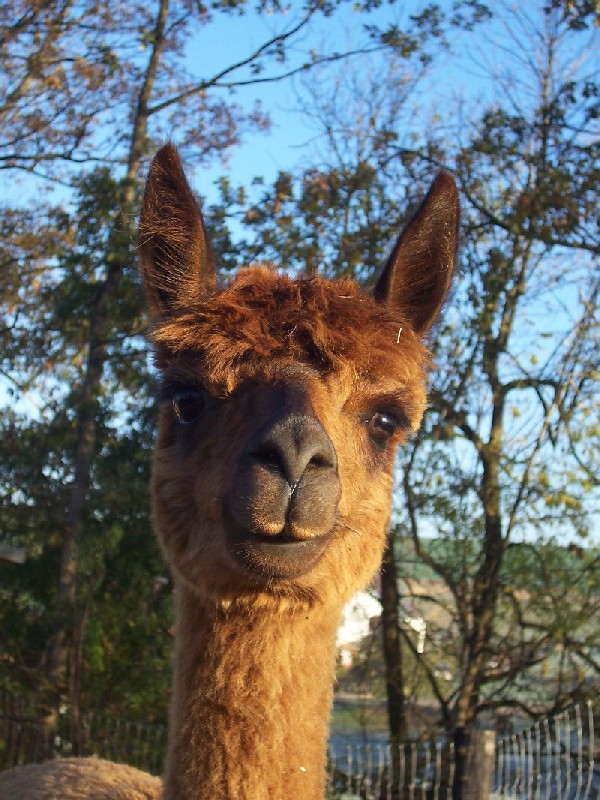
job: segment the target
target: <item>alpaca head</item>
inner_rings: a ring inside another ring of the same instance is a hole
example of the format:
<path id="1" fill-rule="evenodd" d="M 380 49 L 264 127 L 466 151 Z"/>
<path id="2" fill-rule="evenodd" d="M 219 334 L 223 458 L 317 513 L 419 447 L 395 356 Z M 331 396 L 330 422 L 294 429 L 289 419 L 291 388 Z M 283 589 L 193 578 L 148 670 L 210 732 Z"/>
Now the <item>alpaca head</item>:
<path id="1" fill-rule="evenodd" d="M 164 551 L 177 579 L 201 596 L 222 603 L 303 606 L 322 603 L 339 605 L 372 577 L 380 562 L 388 524 L 394 451 L 418 427 L 424 408 L 428 351 L 422 339 L 430 329 L 448 291 L 454 267 L 458 205 L 456 189 L 449 175 L 440 174 L 417 214 L 398 241 L 372 295 L 363 294 L 355 282 L 311 278 L 292 279 L 264 266 L 245 268 L 225 288 L 219 288 L 203 223 L 174 147 L 167 145 L 154 157 L 145 191 L 140 222 L 140 262 L 146 290 L 156 321 L 154 332 L 156 360 L 163 382 L 160 427 L 153 472 L 155 525 Z"/>

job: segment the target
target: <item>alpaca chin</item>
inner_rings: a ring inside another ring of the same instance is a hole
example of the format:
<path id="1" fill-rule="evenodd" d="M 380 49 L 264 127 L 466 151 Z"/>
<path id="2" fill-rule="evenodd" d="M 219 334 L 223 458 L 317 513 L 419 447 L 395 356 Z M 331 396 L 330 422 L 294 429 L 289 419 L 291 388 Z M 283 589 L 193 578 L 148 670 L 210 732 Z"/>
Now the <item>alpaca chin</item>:
<path id="1" fill-rule="evenodd" d="M 243 570 L 252 576 L 261 577 L 270 582 L 298 578 L 310 572 L 319 562 L 329 544 L 330 535 L 304 540 L 295 540 L 287 537 L 284 530 L 279 536 L 267 537 L 244 531 L 229 529 L 226 534 L 228 546 L 236 561 Z"/>

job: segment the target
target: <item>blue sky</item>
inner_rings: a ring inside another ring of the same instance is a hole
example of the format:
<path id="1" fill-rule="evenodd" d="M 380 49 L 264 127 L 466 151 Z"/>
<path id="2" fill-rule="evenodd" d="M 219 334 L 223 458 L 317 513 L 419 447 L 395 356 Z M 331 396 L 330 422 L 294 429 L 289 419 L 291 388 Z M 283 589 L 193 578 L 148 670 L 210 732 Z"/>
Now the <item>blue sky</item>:
<path id="1" fill-rule="evenodd" d="M 517 17 L 507 24 L 501 4 L 491 5 L 500 17 L 479 25 L 474 32 L 450 31 L 450 50 L 445 52 L 438 51 L 430 71 L 419 83 L 415 97 L 415 110 L 420 106 L 412 121 L 416 132 L 424 125 L 446 124 L 445 115 L 456 115 L 459 106 L 467 124 L 484 103 L 526 103 L 531 89 L 526 77 L 538 58 L 530 34 L 543 3 L 539 0 L 522 4 L 505 3 Z M 209 185 L 226 171 L 235 183 L 248 184 L 256 174 L 272 179 L 279 169 L 291 169 L 300 162 L 308 165 L 315 156 L 315 131 L 298 109 L 298 97 L 303 91 L 301 77 L 290 81 L 245 87 L 228 96 L 249 109 L 257 99 L 272 118 L 272 130 L 247 135 L 242 145 L 234 150 L 225 168 L 218 163 L 198 171 L 199 191 L 210 196 Z M 190 67 L 199 76 L 211 75 L 247 54 L 275 33 L 294 24 L 302 4 L 292 2 L 286 15 L 218 15 L 188 47 Z M 380 8 L 369 14 L 354 12 L 352 3 L 344 3 L 331 18 L 315 18 L 290 55 L 290 65 L 310 48 L 322 51 L 340 50 L 366 43 L 364 25 L 397 22 L 400 28 L 407 27 L 411 14 L 418 14 L 428 3 L 411 1 L 384 3 Z M 591 74 L 600 70 L 599 30 L 592 30 L 581 52 L 565 52 L 564 68 Z M 343 68 L 349 73 L 366 68 L 364 60 L 349 60 Z M 453 0 L 442 0 L 439 4 L 446 13 L 452 12 Z M 326 83 L 337 66 L 316 74 Z M 437 120 L 431 110 L 437 110 Z"/>
<path id="2" fill-rule="evenodd" d="M 229 96 L 248 109 L 257 100 L 272 119 L 271 131 L 247 134 L 242 145 L 233 151 L 225 167 L 219 163 L 197 170 L 197 189 L 203 194 L 211 194 L 209 187 L 224 172 L 231 176 L 233 182 L 247 184 L 257 175 L 272 179 L 281 168 L 289 170 L 300 162 L 307 165 L 315 151 L 315 129 L 298 109 L 298 98 L 303 92 L 303 81 L 301 77 L 281 82 L 244 87 Z M 207 27 L 205 36 L 198 37 L 188 45 L 190 67 L 199 75 L 205 76 L 229 65 L 232 60 L 250 52 L 275 33 L 292 24 L 298 13 L 293 9 L 286 15 L 256 16 L 252 14 L 241 16 L 219 16 Z M 303 51 L 310 48 L 342 51 L 347 48 L 367 43 L 364 24 L 399 22 L 399 26 L 406 24 L 410 14 L 418 13 L 426 3 L 411 2 L 402 4 L 387 4 L 371 14 L 357 13 L 351 3 L 342 5 L 331 18 L 313 20 L 310 29 L 290 54 L 290 65 L 302 58 Z M 489 89 L 478 75 L 461 71 L 458 61 L 458 46 L 454 54 L 440 54 L 420 91 L 427 93 L 426 105 L 438 104 L 434 97 L 442 94 L 446 99 L 466 91 L 479 94 Z M 345 70 L 349 73 L 364 67 L 364 60 L 353 59 L 322 71 L 318 75 L 326 81 L 332 70 Z M 440 5 L 449 10 L 452 3 L 445 0 Z M 452 37 L 455 43 L 459 41 L 460 33 L 455 33 Z M 452 84 L 447 83 L 451 74 Z"/>

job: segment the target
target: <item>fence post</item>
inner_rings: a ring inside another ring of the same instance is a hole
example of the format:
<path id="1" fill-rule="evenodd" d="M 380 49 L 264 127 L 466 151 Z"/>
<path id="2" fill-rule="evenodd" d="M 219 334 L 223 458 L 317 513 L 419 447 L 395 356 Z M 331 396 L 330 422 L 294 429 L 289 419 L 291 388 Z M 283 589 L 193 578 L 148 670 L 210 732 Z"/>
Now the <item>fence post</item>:
<path id="1" fill-rule="evenodd" d="M 494 730 L 460 727 L 455 730 L 454 736 L 455 758 L 455 769 L 452 793 L 453 800 L 489 800 L 495 761 L 495 742 L 496 738 Z"/>

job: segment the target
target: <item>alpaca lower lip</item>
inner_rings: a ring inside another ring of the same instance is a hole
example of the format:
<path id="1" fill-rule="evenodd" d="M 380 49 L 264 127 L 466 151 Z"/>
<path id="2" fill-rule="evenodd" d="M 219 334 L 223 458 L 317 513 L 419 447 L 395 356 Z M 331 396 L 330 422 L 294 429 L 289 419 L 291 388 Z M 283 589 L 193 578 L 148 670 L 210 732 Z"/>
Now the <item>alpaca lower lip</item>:
<path id="1" fill-rule="evenodd" d="M 230 549 L 237 563 L 247 572 L 271 578 L 295 578 L 307 573 L 315 566 L 325 552 L 329 542 L 329 536 L 322 536 L 306 540 L 292 540 L 283 535 L 270 537 L 258 535 L 251 532 L 238 530 L 230 535 Z"/>

